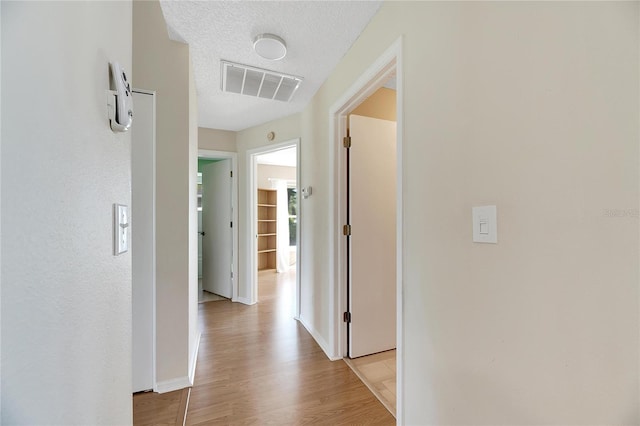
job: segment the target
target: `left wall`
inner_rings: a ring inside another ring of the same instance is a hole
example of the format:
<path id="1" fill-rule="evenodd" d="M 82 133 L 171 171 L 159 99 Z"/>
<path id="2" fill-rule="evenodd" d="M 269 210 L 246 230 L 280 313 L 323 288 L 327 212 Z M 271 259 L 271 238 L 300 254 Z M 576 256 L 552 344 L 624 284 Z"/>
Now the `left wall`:
<path id="1" fill-rule="evenodd" d="M 13 106 L 2 110 L 1 211 L 2 226 L 1 249 L 3 254 L 1 299 L 2 351 L 2 424 L 132 424 L 131 383 L 131 253 L 113 256 L 113 203 L 130 204 L 130 133 L 112 133 L 107 119 L 106 92 L 109 88 L 109 61 L 118 61 L 129 72 L 132 65 L 132 4 L 124 2 L 2 2 L 2 53 L 1 88 L 2 104 Z"/>

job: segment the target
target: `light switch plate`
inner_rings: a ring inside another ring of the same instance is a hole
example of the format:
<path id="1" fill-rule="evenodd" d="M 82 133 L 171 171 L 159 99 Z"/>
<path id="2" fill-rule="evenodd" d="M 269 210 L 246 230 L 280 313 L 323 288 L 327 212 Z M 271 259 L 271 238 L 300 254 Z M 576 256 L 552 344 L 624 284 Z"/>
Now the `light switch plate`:
<path id="1" fill-rule="evenodd" d="M 114 204 L 114 255 L 118 255 L 128 251 L 130 238 L 129 233 L 129 217 L 128 208 L 126 205 Z"/>
<path id="2" fill-rule="evenodd" d="M 473 242 L 484 243 L 490 243 L 497 244 L 497 206 L 481 206 L 472 208 L 473 228 Z"/>

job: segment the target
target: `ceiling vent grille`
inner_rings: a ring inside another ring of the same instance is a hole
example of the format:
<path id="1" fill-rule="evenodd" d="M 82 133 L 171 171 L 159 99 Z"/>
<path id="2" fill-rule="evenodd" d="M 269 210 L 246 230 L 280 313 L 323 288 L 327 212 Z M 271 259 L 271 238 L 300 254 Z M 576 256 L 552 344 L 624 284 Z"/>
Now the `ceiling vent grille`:
<path id="1" fill-rule="evenodd" d="M 287 102 L 291 100 L 302 82 L 302 78 L 262 69 L 225 61 L 221 61 L 222 65 L 222 91 L 232 93 L 242 94 L 250 96 Z"/>

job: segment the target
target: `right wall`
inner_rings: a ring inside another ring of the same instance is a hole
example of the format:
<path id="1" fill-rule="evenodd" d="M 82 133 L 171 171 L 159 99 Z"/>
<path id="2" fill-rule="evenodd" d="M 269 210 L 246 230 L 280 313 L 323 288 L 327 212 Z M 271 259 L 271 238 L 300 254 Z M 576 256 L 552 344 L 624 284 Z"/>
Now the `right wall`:
<path id="1" fill-rule="evenodd" d="M 405 424 L 564 424 L 640 424 L 638 379 L 639 375 L 639 213 L 639 36 L 638 3 L 472 2 L 386 2 L 300 117 L 302 185 L 314 185 L 313 196 L 304 201 L 304 223 L 302 317 L 327 341 L 331 340 L 329 317 L 329 287 L 333 283 L 326 266 L 330 245 L 328 234 L 330 189 L 329 164 L 329 109 L 356 80 L 396 39 L 403 37 L 403 146 L 404 230 L 403 292 L 404 351 L 401 410 Z M 473 244 L 471 232 L 471 207 L 492 204 L 498 205 L 498 245 Z"/>

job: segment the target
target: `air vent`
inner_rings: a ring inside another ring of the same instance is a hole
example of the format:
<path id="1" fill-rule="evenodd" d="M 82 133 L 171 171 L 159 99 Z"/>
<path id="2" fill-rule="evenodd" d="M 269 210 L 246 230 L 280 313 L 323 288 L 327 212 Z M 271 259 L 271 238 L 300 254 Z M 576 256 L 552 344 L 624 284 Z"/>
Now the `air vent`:
<path id="1" fill-rule="evenodd" d="M 222 67 L 222 91 L 227 92 L 240 94 L 267 99 L 289 102 L 293 97 L 302 82 L 302 78 L 271 71 L 225 61 L 221 61 Z"/>

